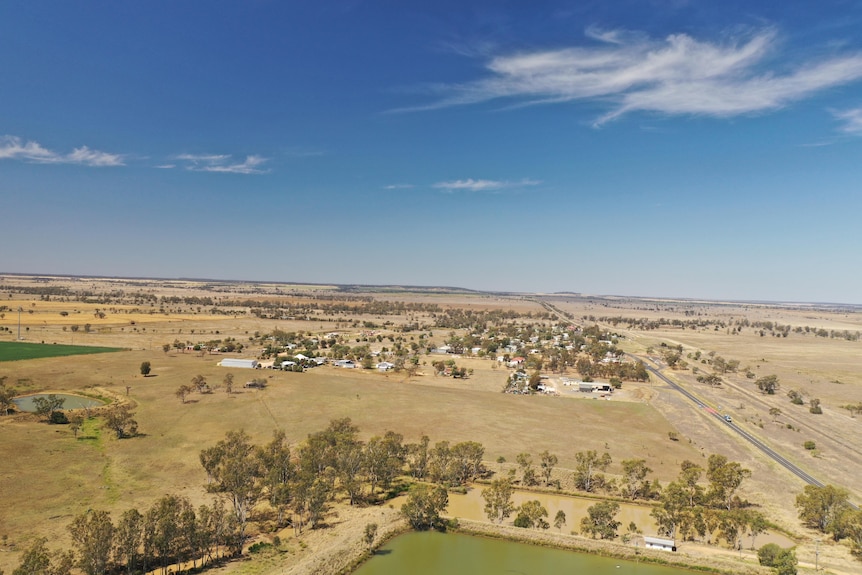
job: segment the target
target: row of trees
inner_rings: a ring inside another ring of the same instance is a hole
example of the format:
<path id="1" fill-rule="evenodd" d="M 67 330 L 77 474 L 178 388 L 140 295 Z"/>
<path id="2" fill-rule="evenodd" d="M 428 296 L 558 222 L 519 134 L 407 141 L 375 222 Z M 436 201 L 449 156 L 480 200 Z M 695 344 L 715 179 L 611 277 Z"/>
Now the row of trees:
<path id="1" fill-rule="evenodd" d="M 477 442 L 439 442 L 433 445 L 426 435 L 416 444 L 405 444 L 401 435 L 391 431 L 363 442 L 358 439 L 359 430 L 348 418 L 332 420 L 326 429 L 309 435 L 303 444 L 291 451 L 284 432 L 276 431 L 268 444 L 256 446 L 244 431 L 229 431 L 222 440 L 200 452 L 200 462 L 208 476 L 207 491 L 220 496 L 212 505 L 194 509 L 187 499 L 167 494 L 143 514 L 129 509 L 115 524 L 107 512 L 90 511 L 75 519 L 70 526 L 75 552 L 49 552 L 45 540 L 38 540 L 22 554 L 21 565 L 12 575 L 66 575 L 76 566 L 89 575 L 100 575 L 112 569 L 125 569 L 129 574 L 159 567 L 165 572 L 170 565 L 208 563 L 219 556 L 219 549 L 231 554 L 241 553 L 249 524 L 261 510 L 260 503 L 267 503 L 276 528 L 291 524 L 298 532 L 321 525 L 331 502 L 341 495 L 352 504 L 373 501 L 397 493 L 396 478 L 405 473 L 437 484 L 414 487 L 402 512 L 415 528 L 441 527 L 440 515 L 448 503 L 447 487 L 464 484 L 485 473 L 482 463 L 485 448 Z"/>
<path id="2" fill-rule="evenodd" d="M 485 448 L 477 442 L 463 442 L 452 445 L 446 441 L 439 442 L 432 447 L 426 435 L 417 444 L 404 444 L 402 435 L 391 431 L 363 442 L 358 439 L 359 430 L 349 418 L 332 420 L 327 429 L 310 435 L 294 454 L 290 452 L 284 432 L 277 431 L 270 443 L 258 448 L 252 444 L 248 435 L 241 431 L 233 431 L 215 445 L 201 452 L 200 460 L 209 477 L 208 491 L 225 495 L 231 503 L 242 536 L 256 503 L 265 499 L 276 512 L 279 527 L 289 522 L 300 532 L 306 524 L 315 527 L 320 524 L 331 500 L 339 493 L 343 494 L 351 505 L 378 500 L 390 493 L 397 477 L 408 471 L 415 479 L 428 480 L 445 487 L 463 484 L 486 472 L 481 464 Z"/>
<path id="3" fill-rule="evenodd" d="M 539 500 L 529 500 L 516 508 L 513 502 L 514 488 L 511 478 L 497 478 L 481 492 L 484 503 L 484 512 L 489 520 L 499 524 L 515 513 L 513 526 L 523 528 L 549 529 L 548 512 Z M 610 501 L 601 501 L 587 509 L 587 516 L 583 517 L 580 524 L 580 533 L 594 538 L 611 539 L 616 538 L 620 522 L 615 519 L 620 507 L 618 503 Z M 560 531 L 567 520 L 564 510 L 559 510 L 554 518 L 553 526 Z M 630 526 L 630 532 L 637 531 L 637 526 Z"/>
<path id="4" fill-rule="evenodd" d="M 164 495 L 142 514 L 136 509 L 128 509 L 115 523 L 108 512 L 89 510 L 75 518 L 68 527 L 72 540 L 73 550 L 61 551 L 49 551 L 46 538 L 36 539 L 23 553 L 18 566 L 11 575 L 68 575 L 74 567 L 89 575 L 102 575 L 109 572 L 143 573 L 159 568 L 164 575 L 174 563 L 178 572 L 183 563 L 191 562 L 192 569 L 210 564 L 220 558 L 224 552 L 235 554 L 241 552 L 242 540 L 235 517 L 227 511 L 219 499 L 211 505 L 202 505 L 196 510 L 187 498 L 174 495 Z"/>
<path id="5" fill-rule="evenodd" d="M 749 470 L 721 455 L 714 454 L 709 457 L 706 469 L 688 460 L 682 462 L 679 476 L 662 490 L 659 505 L 651 513 L 661 532 L 670 537 L 686 539 L 693 539 L 696 535 L 710 542 L 714 533 L 735 548 L 741 548 L 741 538 L 747 532 L 752 538 L 752 548 L 756 537 L 767 528 L 766 520 L 760 512 L 750 509 L 750 504 L 737 495 L 739 488 L 751 474 Z M 705 488 L 700 482 L 704 474 L 708 482 Z"/>
<path id="6" fill-rule="evenodd" d="M 661 487 L 658 481 L 649 481 L 648 476 L 653 470 L 646 465 L 646 460 L 635 458 L 621 461 L 622 475 L 617 479 L 608 479 L 605 473 L 612 463 L 612 459 L 609 453 L 605 452 L 601 454 L 594 450 L 575 453 L 575 468 L 571 476 L 572 482 L 576 489 L 587 492 L 603 491 L 631 499 L 656 499 L 661 491 Z M 542 483 L 546 486 L 560 487 L 560 479 L 552 480 L 553 471 L 558 461 L 557 456 L 546 451 L 539 455 L 539 467 L 537 471 L 532 456 L 528 453 L 521 453 L 516 456 L 520 476 L 517 480 L 524 486 L 535 486 Z M 510 479 L 515 480 L 516 471 L 512 468 Z M 504 463 L 506 459 L 502 458 L 497 462 Z"/>

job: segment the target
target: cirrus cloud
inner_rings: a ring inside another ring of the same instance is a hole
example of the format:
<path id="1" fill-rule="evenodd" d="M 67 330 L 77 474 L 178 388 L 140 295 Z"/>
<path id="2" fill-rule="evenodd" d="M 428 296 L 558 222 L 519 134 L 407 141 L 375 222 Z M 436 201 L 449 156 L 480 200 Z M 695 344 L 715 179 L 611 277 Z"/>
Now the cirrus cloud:
<path id="1" fill-rule="evenodd" d="M 265 170 L 259 167 L 269 159 L 256 155 L 247 155 L 244 161 L 240 162 L 233 161 L 231 155 L 227 154 L 182 154 L 174 157 L 175 159 L 184 163 L 187 170 L 192 171 L 244 174 L 259 174 L 268 172 L 270 170 Z"/>
<path id="2" fill-rule="evenodd" d="M 541 182 L 536 180 L 524 179 L 517 181 L 508 181 L 477 179 L 468 178 L 468 179 L 439 182 L 433 185 L 433 188 L 449 192 L 465 191 L 470 192 L 489 192 L 503 190 L 501 189 L 526 187 L 539 185 Z"/>
<path id="3" fill-rule="evenodd" d="M 662 40 L 651 39 L 642 34 L 615 30 L 605 31 L 592 27 L 587 30 L 587 36 L 598 43 L 587 46 L 499 55 L 490 58 L 486 64 L 487 77 L 464 83 L 433 87 L 439 99 L 426 105 L 400 109 L 395 111 L 418 111 L 504 100 L 509 106 L 518 106 L 596 100 L 610 109 L 594 121 L 597 126 L 633 111 L 657 112 L 670 115 L 695 114 L 722 117 L 775 110 L 823 90 L 862 79 L 862 54 L 856 53 L 827 56 L 777 67 L 771 56 L 778 56 L 778 34 L 774 28 L 767 28 L 717 41 L 700 40 L 686 34 L 673 34 Z"/>
<path id="4" fill-rule="evenodd" d="M 856 135 L 862 135 L 862 108 L 857 108 L 841 111 L 833 111 L 834 117 L 843 122 L 843 126 L 839 129 L 843 132 Z"/>
<path id="5" fill-rule="evenodd" d="M 34 141 L 25 141 L 18 137 L 9 135 L 0 136 L 0 160 L 6 159 L 45 164 L 73 164 L 94 167 L 112 167 L 125 165 L 123 154 L 113 154 L 91 149 L 87 146 L 75 147 L 71 153 L 63 154 L 46 148 Z"/>

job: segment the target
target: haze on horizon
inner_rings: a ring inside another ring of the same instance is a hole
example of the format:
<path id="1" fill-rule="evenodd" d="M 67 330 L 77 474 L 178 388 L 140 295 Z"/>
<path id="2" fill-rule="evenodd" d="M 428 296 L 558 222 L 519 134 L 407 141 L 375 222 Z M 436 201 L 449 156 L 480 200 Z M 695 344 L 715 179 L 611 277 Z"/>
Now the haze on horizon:
<path id="1" fill-rule="evenodd" d="M 698 2 L 654 0 L 576 5 L 566 2 L 510 2 L 328 3 L 226 2 L 70 4 L 58 1 L 0 4 L 0 204 L 4 212 L 0 273 L 21 273 L 386 285 L 453 286 L 486 291 L 584 293 L 725 300 L 862 303 L 859 233 L 862 113 L 862 4 L 841 2 Z"/>

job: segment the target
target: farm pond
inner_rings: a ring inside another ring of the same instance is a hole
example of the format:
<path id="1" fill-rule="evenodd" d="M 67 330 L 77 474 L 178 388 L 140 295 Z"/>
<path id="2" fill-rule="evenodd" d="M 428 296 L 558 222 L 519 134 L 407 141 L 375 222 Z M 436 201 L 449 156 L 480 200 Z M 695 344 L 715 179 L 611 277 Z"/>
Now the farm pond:
<path id="1" fill-rule="evenodd" d="M 633 575 L 692 575 L 691 571 L 673 567 L 628 561 L 583 553 L 549 548 L 522 543 L 461 534 L 430 532 L 412 532 L 396 537 L 378 549 L 373 557 L 354 571 L 352 575 L 488 575 L 506 573 L 529 575 L 556 575 L 562 573 Z"/>
<path id="2" fill-rule="evenodd" d="M 47 398 L 48 395 L 52 395 L 64 400 L 62 409 L 66 410 L 73 409 L 82 409 L 104 405 L 101 401 L 91 398 L 77 395 L 67 394 L 61 394 L 57 394 L 36 394 L 18 397 L 12 400 L 19 410 L 26 412 L 36 412 L 36 407 L 33 401 L 37 398 L 43 397 Z"/>

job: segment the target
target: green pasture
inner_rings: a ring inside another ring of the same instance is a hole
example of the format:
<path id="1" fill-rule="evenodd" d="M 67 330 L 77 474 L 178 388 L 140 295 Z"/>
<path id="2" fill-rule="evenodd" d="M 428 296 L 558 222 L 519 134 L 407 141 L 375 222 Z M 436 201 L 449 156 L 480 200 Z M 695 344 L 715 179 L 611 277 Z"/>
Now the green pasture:
<path id="1" fill-rule="evenodd" d="M 55 357 L 102 353 L 122 351 L 122 348 L 88 346 L 47 344 L 27 343 L 26 342 L 0 342 L 0 362 Z"/>

